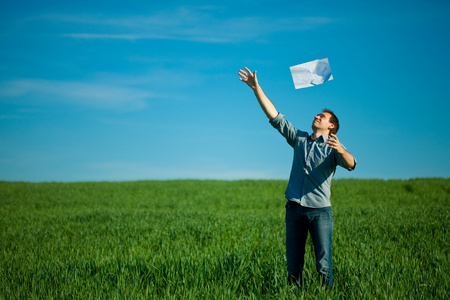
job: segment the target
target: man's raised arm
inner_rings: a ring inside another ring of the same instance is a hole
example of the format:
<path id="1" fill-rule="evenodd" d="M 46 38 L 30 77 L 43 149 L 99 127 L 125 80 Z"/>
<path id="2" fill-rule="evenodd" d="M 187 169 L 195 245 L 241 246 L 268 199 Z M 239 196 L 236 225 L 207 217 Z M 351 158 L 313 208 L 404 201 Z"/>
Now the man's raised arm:
<path id="1" fill-rule="evenodd" d="M 275 118 L 279 114 L 272 102 L 267 97 L 258 83 L 256 72 L 252 73 L 246 66 L 245 70 L 239 70 L 239 74 L 240 78 L 239 79 L 244 82 L 253 90 L 258 101 L 260 105 L 267 117 L 271 120 Z"/>

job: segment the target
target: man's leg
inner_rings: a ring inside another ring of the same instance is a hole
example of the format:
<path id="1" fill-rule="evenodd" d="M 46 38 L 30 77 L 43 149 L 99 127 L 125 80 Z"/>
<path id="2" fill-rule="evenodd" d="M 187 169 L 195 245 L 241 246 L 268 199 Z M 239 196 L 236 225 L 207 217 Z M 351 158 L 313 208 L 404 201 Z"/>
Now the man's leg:
<path id="1" fill-rule="evenodd" d="M 307 237 L 308 229 L 303 219 L 302 208 L 300 205 L 289 202 L 286 205 L 286 252 L 288 276 L 288 284 L 292 284 L 301 285 L 303 281 L 303 272 L 305 249 L 305 245 Z"/>
<path id="2" fill-rule="evenodd" d="M 319 274 L 319 280 L 329 288 L 331 289 L 333 284 L 332 257 L 331 250 L 332 242 L 333 220 L 331 209 L 331 207 L 326 207 L 324 208 L 316 209 L 316 211 L 311 219 L 310 230 L 315 252 L 316 262 L 316 267 Z"/>

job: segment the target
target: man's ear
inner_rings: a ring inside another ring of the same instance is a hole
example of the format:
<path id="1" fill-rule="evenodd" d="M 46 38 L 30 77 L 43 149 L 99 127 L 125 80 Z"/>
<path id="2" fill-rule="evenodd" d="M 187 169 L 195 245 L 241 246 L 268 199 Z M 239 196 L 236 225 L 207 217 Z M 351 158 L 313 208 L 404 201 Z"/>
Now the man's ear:
<path id="1" fill-rule="evenodd" d="M 336 127 L 335 126 L 335 125 L 331 123 L 329 127 L 327 128 L 330 130 Z"/>

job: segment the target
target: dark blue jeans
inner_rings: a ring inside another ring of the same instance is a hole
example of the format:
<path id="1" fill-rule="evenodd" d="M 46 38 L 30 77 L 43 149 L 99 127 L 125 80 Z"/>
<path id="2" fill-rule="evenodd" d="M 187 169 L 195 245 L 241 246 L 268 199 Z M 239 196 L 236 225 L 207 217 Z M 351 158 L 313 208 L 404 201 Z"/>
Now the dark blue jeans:
<path id="1" fill-rule="evenodd" d="M 317 208 L 307 208 L 289 200 L 286 205 L 286 250 L 288 275 L 289 282 L 294 282 L 301 285 L 303 281 L 303 274 L 305 247 L 308 231 L 310 232 L 314 247 L 316 262 L 316 268 L 319 274 L 319 280 L 329 288 L 332 288 L 333 283 L 332 260 L 331 248 L 332 242 L 333 220 L 331 207 Z"/>

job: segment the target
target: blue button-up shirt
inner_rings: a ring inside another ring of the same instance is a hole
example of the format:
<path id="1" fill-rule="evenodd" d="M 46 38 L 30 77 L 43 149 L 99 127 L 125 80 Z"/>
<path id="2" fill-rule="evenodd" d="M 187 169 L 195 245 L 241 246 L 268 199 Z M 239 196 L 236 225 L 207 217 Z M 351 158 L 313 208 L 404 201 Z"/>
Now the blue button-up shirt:
<path id="1" fill-rule="evenodd" d="M 326 142 L 328 135 L 322 135 L 317 140 L 313 140 L 307 132 L 301 131 L 295 128 L 290 122 L 286 120 L 284 115 L 279 114 L 269 122 L 285 137 L 287 141 L 294 149 L 294 156 L 288 185 L 285 192 L 286 199 L 297 202 L 306 207 L 317 208 L 331 206 L 330 198 L 331 194 L 331 181 L 336 170 L 336 166 L 339 165 L 351 171 L 352 169 L 346 167 L 341 157 L 334 149 L 330 148 Z"/>

